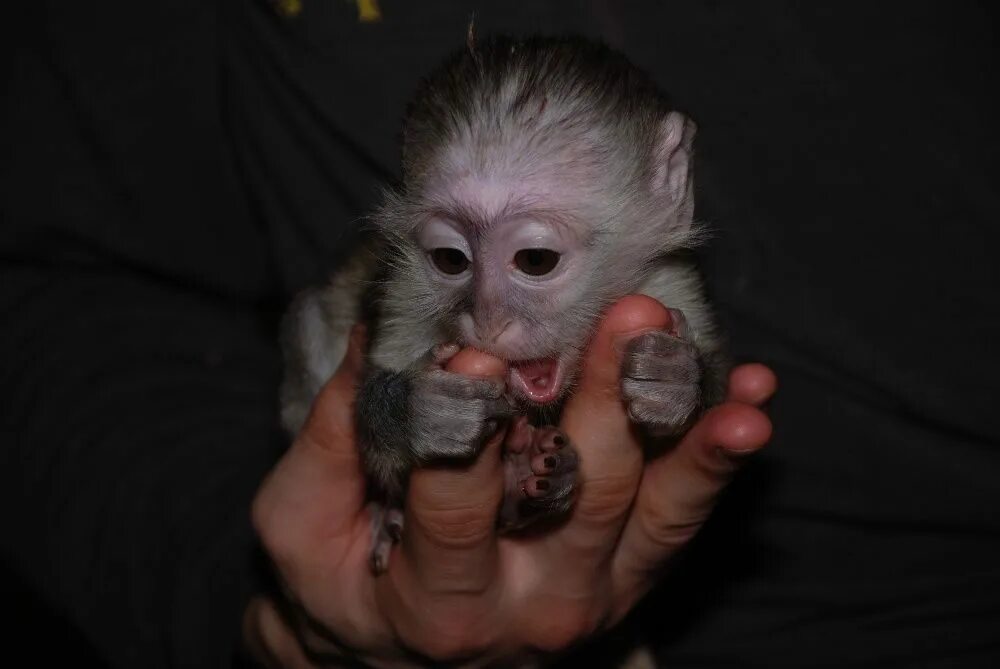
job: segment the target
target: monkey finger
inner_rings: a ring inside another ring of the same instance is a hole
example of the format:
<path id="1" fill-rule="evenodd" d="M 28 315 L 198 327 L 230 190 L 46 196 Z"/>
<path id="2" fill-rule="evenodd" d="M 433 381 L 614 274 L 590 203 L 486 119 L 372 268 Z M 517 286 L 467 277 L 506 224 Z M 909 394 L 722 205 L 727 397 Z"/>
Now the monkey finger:
<path id="1" fill-rule="evenodd" d="M 743 459 L 763 447 L 771 435 L 771 422 L 760 409 L 739 402 L 727 402 L 708 411 L 691 429 L 673 450 L 647 464 L 629 519 L 622 534 L 612 565 L 612 574 L 619 614 L 623 615 L 652 583 L 652 573 L 691 539 L 708 516 L 719 494 L 731 478 Z"/>

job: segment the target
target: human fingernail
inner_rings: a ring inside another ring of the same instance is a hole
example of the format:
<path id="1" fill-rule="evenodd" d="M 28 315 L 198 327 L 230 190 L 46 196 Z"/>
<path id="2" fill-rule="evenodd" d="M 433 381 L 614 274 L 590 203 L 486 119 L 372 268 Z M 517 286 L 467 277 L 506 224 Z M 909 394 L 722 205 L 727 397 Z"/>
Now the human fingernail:
<path id="1" fill-rule="evenodd" d="M 735 466 L 741 465 L 756 453 L 758 449 L 728 449 L 718 446 L 715 450 L 717 456 L 721 459 Z"/>

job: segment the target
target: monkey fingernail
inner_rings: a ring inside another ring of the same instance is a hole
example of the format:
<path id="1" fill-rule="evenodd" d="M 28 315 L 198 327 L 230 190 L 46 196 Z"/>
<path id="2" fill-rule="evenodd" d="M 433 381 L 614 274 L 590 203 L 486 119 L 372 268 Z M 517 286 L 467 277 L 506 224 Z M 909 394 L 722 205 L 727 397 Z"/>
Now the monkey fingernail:
<path id="1" fill-rule="evenodd" d="M 448 343 L 444 344 L 440 344 L 434 347 L 432 352 L 432 356 L 435 364 L 443 366 L 446 363 L 460 351 L 460 347 L 456 344 L 452 343 Z"/>
<path id="2" fill-rule="evenodd" d="M 544 463 L 547 468 L 552 469 L 556 467 L 557 462 L 556 458 L 552 456 L 544 457 Z"/>
<path id="3" fill-rule="evenodd" d="M 544 491 L 548 490 L 550 486 L 550 482 L 546 479 L 540 479 L 536 481 L 535 487 L 539 490 Z"/>

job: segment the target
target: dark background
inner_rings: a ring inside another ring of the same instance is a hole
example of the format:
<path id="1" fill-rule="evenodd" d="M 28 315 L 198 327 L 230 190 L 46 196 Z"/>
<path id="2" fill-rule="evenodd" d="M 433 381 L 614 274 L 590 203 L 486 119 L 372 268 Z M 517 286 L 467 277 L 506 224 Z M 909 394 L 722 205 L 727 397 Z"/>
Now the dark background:
<path id="1" fill-rule="evenodd" d="M 8 652 L 31 653 L 37 666 L 65 662 L 133 667 L 217 666 L 228 661 L 242 601 L 259 583 L 245 511 L 258 481 L 285 445 L 276 427 L 277 319 L 294 292 L 321 279 L 343 256 L 358 218 L 377 201 L 377 187 L 396 175 L 398 119 L 416 80 L 462 42 L 473 9 L 481 32 L 576 32 L 603 37 L 649 71 L 697 121 L 698 215 L 715 233 L 702 255 L 708 283 L 738 360 L 761 360 L 777 370 L 782 388 L 771 406 L 775 440 L 738 478 L 704 532 L 635 619 L 658 645 L 663 666 L 1000 667 L 1000 395 L 998 229 L 997 24 L 988 3 L 574 2 L 381 2 L 383 21 L 360 24 L 354 2 L 305 0 L 301 16 L 283 19 L 267 2 L 109 2 L 20 3 L 5 10 L 0 181 L 0 498 Z M 601 666 L 600 649 L 588 649 L 575 664 Z"/>

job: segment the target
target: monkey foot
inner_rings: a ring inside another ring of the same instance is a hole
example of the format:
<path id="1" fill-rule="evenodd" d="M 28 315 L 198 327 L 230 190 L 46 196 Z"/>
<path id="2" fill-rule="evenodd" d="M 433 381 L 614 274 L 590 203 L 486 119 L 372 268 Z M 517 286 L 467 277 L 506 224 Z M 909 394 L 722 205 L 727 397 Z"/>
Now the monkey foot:
<path id="1" fill-rule="evenodd" d="M 387 569 L 392 546 L 400 540 L 402 533 L 404 516 L 402 510 L 394 507 L 386 506 L 378 502 L 372 502 L 368 505 L 371 516 L 371 546 L 369 556 L 369 562 L 372 572 L 377 575 L 382 573 Z"/>
<path id="2" fill-rule="evenodd" d="M 578 457 L 568 438 L 553 426 L 533 427 L 523 415 L 512 421 L 505 443 L 505 495 L 498 522 L 501 529 L 507 531 L 522 529 L 538 522 L 563 516 L 572 506 L 576 484 Z"/>

